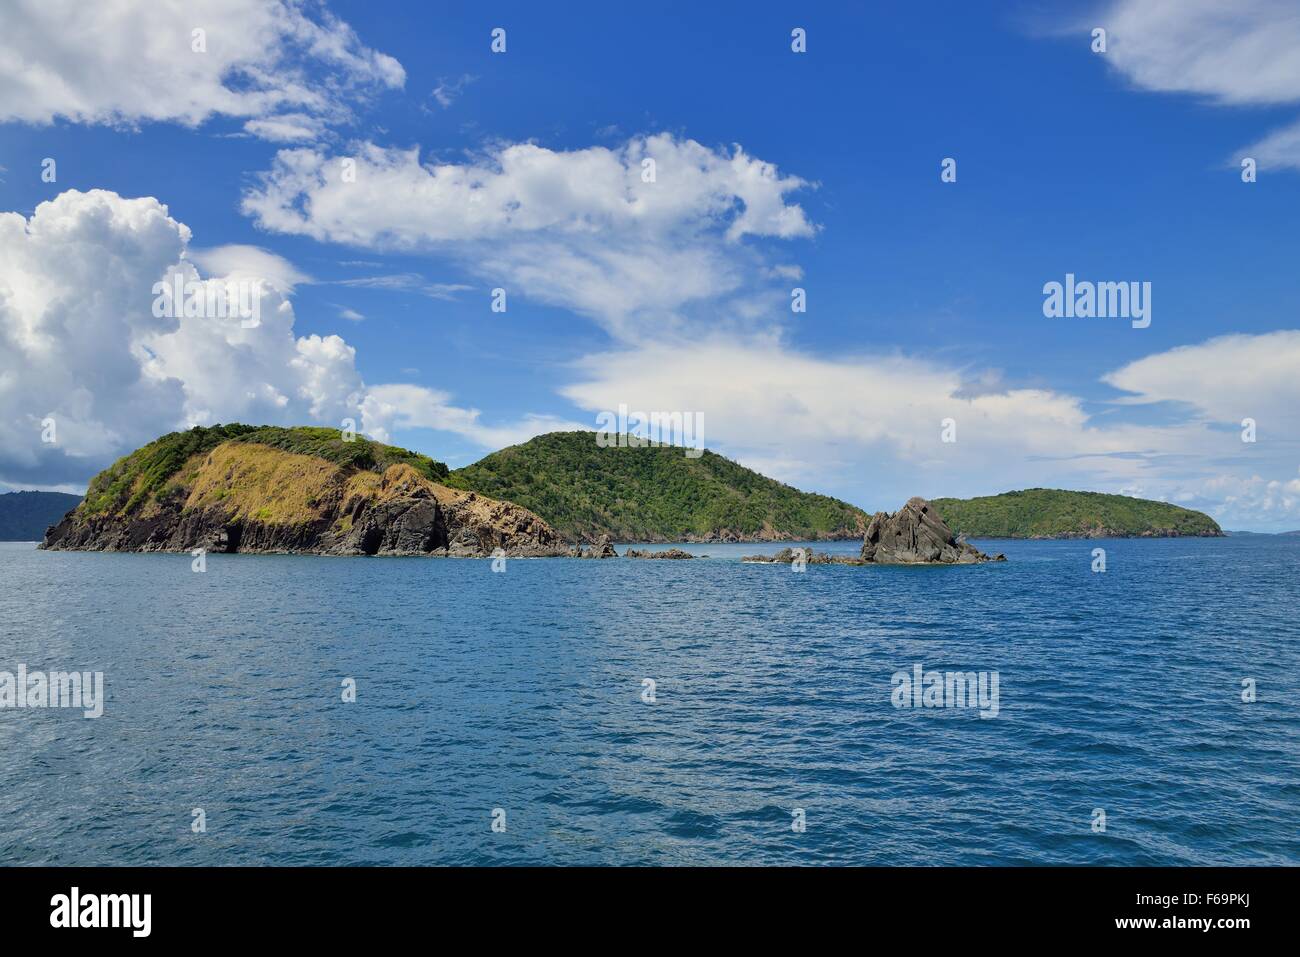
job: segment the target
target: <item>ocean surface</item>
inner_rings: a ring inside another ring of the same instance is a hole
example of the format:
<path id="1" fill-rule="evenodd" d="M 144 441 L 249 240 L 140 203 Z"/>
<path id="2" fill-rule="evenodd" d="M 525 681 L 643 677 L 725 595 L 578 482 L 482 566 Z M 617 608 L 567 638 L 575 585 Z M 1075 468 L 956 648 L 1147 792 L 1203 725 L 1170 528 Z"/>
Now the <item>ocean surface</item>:
<path id="1" fill-rule="evenodd" d="M 980 542 L 1008 563 L 956 568 L 790 567 L 740 563 L 740 556 L 777 545 L 687 545 L 702 561 L 509 560 L 498 574 L 490 561 L 209 555 L 205 573 L 193 573 L 189 555 L 43 553 L 30 544 L 0 543 L 0 669 L 103 671 L 106 703 L 99 719 L 68 709 L 0 709 L 0 864 L 759 864 L 924 865 L 1300 864 L 1300 537 L 1228 539 Z M 896 707 L 894 674 L 925 670 L 998 673 L 998 715 L 983 719 L 977 707 Z M 1096 547 L 1106 549 L 1106 573 L 1091 571 Z M 1254 679 L 1257 701 L 1243 702 L 1243 679 Z M 355 680 L 356 702 L 342 700 L 347 678 Z"/>

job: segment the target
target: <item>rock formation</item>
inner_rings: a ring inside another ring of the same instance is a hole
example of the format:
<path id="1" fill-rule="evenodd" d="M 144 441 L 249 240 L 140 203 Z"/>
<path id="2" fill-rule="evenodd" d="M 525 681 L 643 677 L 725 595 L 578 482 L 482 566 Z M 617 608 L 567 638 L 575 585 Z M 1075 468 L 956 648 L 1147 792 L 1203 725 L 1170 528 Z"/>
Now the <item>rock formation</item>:
<path id="1" fill-rule="evenodd" d="M 792 564 L 801 558 L 804 564 L 818 565 L 827 564 L 862 565 L 869 563 L 858 557 L 843 555 L 835 555 L 804 548 L 786 548 L 771 556 L 756 555 L 743 557 L 741 562 L 752 563 L 767 563 Z"/>
<path id="2" fill-rule="evenodd" d="M 1005 561 L 1005 555 L 988 556 L 965 542 L 957 540 L 949 528 L 924 499 L 914 496 L 896 513 L 877 512 L 868 523 L 859 557 L 831 555 L 810 550 L 786 548 L 772 556 L 746 556 L 743 562 L 791 564 L 800 559 L 806 564 L 831 564 L 854 565 L 879 564 L 971 564 L 990 561 Z"/>
<path id="3" fill-rule="evenodd" d="M 924 498 L 913 497 L 896 513 L 877 512 L 871 519 L 865 533 L 861 556 L 865 562 L 877 564 L 969 564 L 987 561 L 1006 561 L 1002 554 L 991 558 L 965 542 L 957 540 L 949 528 Z"/>
<path id="4" fill-rule="evenodd" d="M 617 558 L 618 555 L 612 544 L 608 535 L 602 535 L 592 547 L 584 549 L 577 545 L 573 546 L 568 553 L 569 557 L 585 559 L 596 559 Z"/>
<path id="5" fill-rule="evenodd" d="M 628 549 L 625 553 L 625 557 L 641 559 L 666 559 L 671 560 L 694 559 L 694 555 L 681 549 L 670 548 L 665 550 L 657 551 Z"/>

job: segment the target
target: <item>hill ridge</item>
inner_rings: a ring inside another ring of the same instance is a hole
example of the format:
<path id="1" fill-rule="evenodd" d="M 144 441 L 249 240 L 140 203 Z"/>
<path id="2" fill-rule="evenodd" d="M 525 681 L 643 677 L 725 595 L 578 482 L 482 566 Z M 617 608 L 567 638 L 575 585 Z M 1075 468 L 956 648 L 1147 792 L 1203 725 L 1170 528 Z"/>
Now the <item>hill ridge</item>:
<path id="1" fill-rule="evenodd" d="M 1163 502 L 1110 493 L 1032 488 L 967 499 L 937 498 L 929 500 L 955 533 L 974 538 L 1099 538 L 1122 537 L 1218 537 L 1224 534 L 1218 523 L 1204 513 Z"/>
<path id="2" fill-rule="evenodd" d="M 566 536 L 580 541 L 597 541 L 603 535 L 622 542 L 667 542 L 822 540 L 861 538 L 870 516 L 863 510 L 833 497 L 802 491 L 747 468 L 711 450 L 688 457 L 683 447 L 651 443 L 639 446 L 597 445 L 596 432 L 550 432 L 498 451 L 451 473 L 446 484 L 512 501 L 539 514 Z"/>

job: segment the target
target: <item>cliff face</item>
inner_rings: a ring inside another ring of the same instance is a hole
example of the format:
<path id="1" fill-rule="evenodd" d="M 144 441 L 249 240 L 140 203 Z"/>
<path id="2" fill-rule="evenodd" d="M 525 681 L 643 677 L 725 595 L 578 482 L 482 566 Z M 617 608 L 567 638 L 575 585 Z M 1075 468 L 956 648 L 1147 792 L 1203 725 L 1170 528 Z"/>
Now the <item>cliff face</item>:
<path id="1" fill-rule="evenodd" d="M 190 457 L 155 495 L 131 495 L 123 507 L 91 508 L 92 497 L 47 531 L 42 549 L 186 552 L 200 547 L 213 552 L 305 553 L 335 555 L 412 555 L 486 557 L 500 549 L 510 557 L 559 556 L 570 552 L 555 530 L 527 509 L 437 484 L 406 463 L 391 464 L 381 472 L 341 465 L 313 455 L 298 454 L 250 442 L 226 442 Z"/>

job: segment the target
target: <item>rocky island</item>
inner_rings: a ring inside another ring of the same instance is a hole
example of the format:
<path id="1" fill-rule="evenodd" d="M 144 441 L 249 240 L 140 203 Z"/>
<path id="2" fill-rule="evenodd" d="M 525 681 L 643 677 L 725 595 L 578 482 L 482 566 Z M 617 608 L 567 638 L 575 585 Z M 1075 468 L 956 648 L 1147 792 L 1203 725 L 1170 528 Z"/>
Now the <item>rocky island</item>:
<path id="1" fill-rule="evenodd" d="M 863 540 L 857 557 L 820 554 L 794 549 L 745 559 L 752 562 L 828 564 L 970 564 L 993 560 L 965 542 L 964 538 L 1053 538 L 1215 536 L 1224 534 L 1210 516 L 1186 508 L 1119 495 L 1037 489 L 967 500 L 913 498 L 897 513 L 867 513 L 839 500 L 791 488 L 708 451 L 693 459 L 668 446 L 600 448 L 589 433 L 552 433 L 504 450 L 456 472 L 427 456 L 333 429 L 230 424 L 170 433 L 115 462 L 91 480 L 84 500 L 47 530 L 41 547 L 53 550 L 271 552 L 335 555 L 393 555 L 617 558 L 614 541 L 681 542 Z M 691 559 L 686 551 L 644 552 L 632 549 L 625 558 Z"/>
<path id="2" fill-rule="evenodd" d="M 92 480 L 82 503 L 46 532 L 41 548 L 108 551 L 185 552 L 200 548 L 214 552 L 293 553 L 332 555 L 389 555 L 546 557 L 571 555 L 571 548 L 549 524 L 525 508 L 440 484 L 447 467 L 422 455 L 330 429 L 257 427 L 231 425 L 171 433 L 121 459 Z"/>
<path id="3" fill-rule="evenodd" d="M 789 564 L 800 558 L 808 564 L 835 564 L 856 565 L 877 564 L 900 565 L 927 564 L 973 564 L 992 561 L 1005 561 L 1005 555 L 989 556 L 957 538 L 925 499 L 913 496 L 897 513 L 878 512 L 870 520 L 859 557 L 835 556 L 823 553 L 799 555 L 796 550 L 787 548 L 772 556 L 752 556 L 742 559 L 747 562 Z"/>

